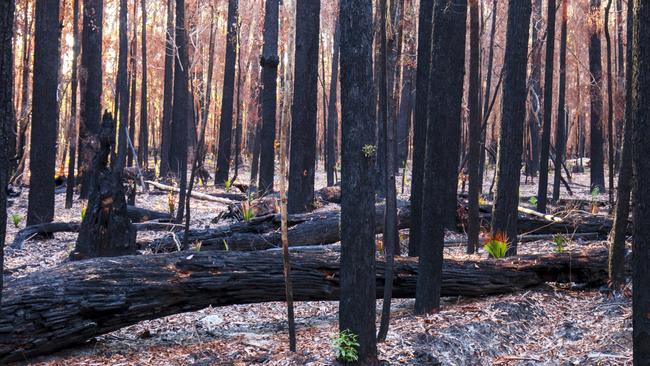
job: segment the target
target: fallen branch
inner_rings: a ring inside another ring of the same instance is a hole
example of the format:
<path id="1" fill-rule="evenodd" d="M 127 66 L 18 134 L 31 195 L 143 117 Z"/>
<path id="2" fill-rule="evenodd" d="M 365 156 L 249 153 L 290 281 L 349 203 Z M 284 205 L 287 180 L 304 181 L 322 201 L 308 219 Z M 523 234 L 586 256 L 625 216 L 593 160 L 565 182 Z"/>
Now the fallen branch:
<path id="1" fill-rule="evenodd" d="M 192 192 L 191 197 L 196 199 L 214 202 L 226 205 L 234 204 L 236 201 L 226 198 L 218 197 L 213 195 L 196 192 Z M 147 180 L 145 183 L 154 187 L 161 190 L 171 192 L 180 192 L 180 189 L 175 187 L 163 184 L 158 182 Z"/>

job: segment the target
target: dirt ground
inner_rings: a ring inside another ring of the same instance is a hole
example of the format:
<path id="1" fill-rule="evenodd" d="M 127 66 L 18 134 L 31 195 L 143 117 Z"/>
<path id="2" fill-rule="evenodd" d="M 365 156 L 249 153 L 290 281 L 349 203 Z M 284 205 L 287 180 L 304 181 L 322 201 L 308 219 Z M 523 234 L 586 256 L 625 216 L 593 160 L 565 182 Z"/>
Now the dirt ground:
<path id="1" fill-rule="evenodd" d="M 631 301 L 628 290 L 617 296 L 603 289 L 581 289 L 567 285 L 548 284 L 525 292 L 481 298 L 447 297 L 440 312 L 426 316 L 413 316 L 413 299 L 395 300 L 387 342 L 379 344 L 379 357 L 392 365 L 428 365 L 436 359 L 447 365 L 631 365 Z M 338 326 L 338 302 L 298 302 L 296 306 L 298 337 L 298 353 L 288 352 L 285 303 L 270 303 L 212 308 L 143 322 L 97 338 L 84 345 L 48 356 L 30 360 L 30 364 L 45 365 L 327 365 L 335 364 L 332 341 Z M 5 249 L 5 276 L 23 276 L 30 272 L 46 270 L 66 261 L 76 239 L 76 234 L 61 233 L 46 241 L 26 241 L 21 250 Z M 214 226 L 210 221 L 225 207 L 218 203 L 192 200 L 192 227 Z M 591 196 L 588 173 L 574 174 L 571 186 L 574 194 L 571 198 L 607 201 L 605 193 Z M 168 212 L 168 196 L 164 194 L 138 194 L 137 206 Z M 80 221 L 81 207 L 77 201 L 72 209 L 64 209 L 64 193 L 56 196 L 56 221 Z M 555 247 L 551 242 L 538 241 L 520 246 L 520 253 L 551 253 Z M 9 209 L 9 216 L 25 218 L 28 192 L 26 188 Z M 605 246 L 606 242 L 585 242 L 577 238 L 568 243 L 566 250 Z M 534 196 L 538 186 L 522 179 L 521 197 Z M 445 249 L 445 256 L 451 258 L 467 258 L 462 247 Z M 7 240 L 10 244 L 18 230 L 24 227 L 24 219 L 15 228 L 10 219 Z M 165 234 L 158 232 L 138 233 L 138 241 L 151 240 Z M 325 186 L 324 175 L 319 171 L 316 188 Z M 493 172 L 487 171 L 485 192 L 489 187 Z M 402 198 L 407 199 L 409 182 L 407 178 Z M 198 188 L 205 193 L 215 192 L 214 187 Z M 488 257 L 482 251 L 473 259 Z M 247 184 L 248 171 L 240 175 Z M 450 237 L 462 237 L 462 233 L 449 233 Z M 378 315 L 381 308 L 381 301 L 377 302 Z M 605 206 L 599 214 L 608 214 Z M 399 178 L 398 193 L 402 189 Z M 569 197 L 563 189 L 562 197 Z"/>

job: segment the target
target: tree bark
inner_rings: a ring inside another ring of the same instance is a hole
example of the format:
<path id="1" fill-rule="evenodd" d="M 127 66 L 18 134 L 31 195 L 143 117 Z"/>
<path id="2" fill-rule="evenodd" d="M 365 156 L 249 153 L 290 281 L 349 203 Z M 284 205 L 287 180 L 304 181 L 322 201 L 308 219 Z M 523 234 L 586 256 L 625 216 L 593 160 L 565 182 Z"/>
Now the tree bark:
<path id="1" fill-rule="evenodd" d="M 603 102 L 602 95 L 601 36 L 602 29 L 600 20 L 601 6 L 601 0 L 590 0 L 589 29 L 589 69 L 591 74 L 590 87 L 590 106 L 591 110 L 590 129 L 590 152 L 591 190 L 598 188 L 599 192 L 604 192 L 605 188 L 603 155 L 602 116 Z"/>
<path id="2" fill-rule="evenodd" d="M 416 76 L 416 94 L 413 135 L 413 156 L 411 182 L 411 192 L 410 201 L 413 208 L 413 228 L 419 229 L 411 229 L 409 233 L 409 256 L 418 256 L 420 243 L 421 211 L 423 199 L 424 161 L 423 157 L 426 149 L 427 113 L 427 108 L 431 54 L 431 42 L 433 22 L 433 0 L 421 0 L 420 4 L 418 24 L 418 42 Z"/>
<path id="3" fill-rule="evenodd" d="M 142 321 L 179 313 L 199 310 L 209 306 L 223 306 L 285 300 L 281 251 L 249 253 L 185 252 L 162 255 L 132 256 L 89 260 L 65 264 L 53 270 L 37 272 L 8 281 L 0 315 L 0 361 L 9 362 L 49 353 Z M 603 283 L 606 277 L 606 253 L 601 251 L 516 257 L 511 260 L 463 261 L 446 260 L 443 266 L 442 295 L 447 296 L 486 296 L 519 291 L 549 282 L 576 282 L 595 286 Z M 345 258 L 340 264 L 337 253 L 292 253 L 294 296 L 296 301 L 316 301 L 345 299 L 346 284 L 341 272 L 345 270 Z M 410 298 L 414 297 L 419 267 L 415 259 L 401 258 L 396 261 L 394 288 L 396 298 Z M 373 287 L 364 293 L 373 301 L 382 294 L 384 262 L 380 259 L 370 275 Z M 373 318 L 363 326 L 373 327 Z"/>
<path id="4" fill-rule="evenodd" d="M 531 33 L 531 43 L 532 61 L 530 79 L 530 88 L 529 99 L 530 107 L 528 115 L 528 125 L 530 133 L 530 143 L 529 158 L 527 166 L 528 170 L 528 174 L 532 177 L 538 176 L 540 165 L 540 146 L 539 135 L 540 125 L 543 120 L 541 76 L 542 64 L 542 54 L 544 41 L 542 30 L 542 0 L 532 0 Z"/>
<path id="5" fill-rule="evenodd" d="M 508 22 L 505 52 L 501 116 L 501 124 L 498 147 L 497 186 L 492 217 L 491 232 L 492 238 L 500 233 L 506 236 L 509 247 L 506 255 L 515 255 L 517 251 L 517 216 L 523 136 L 523 122 L 525 118 L 526 86 L 527 56 L 529 33 L 529 24 L 531 12 L 531 0 L 508 0 Z"/>
<path id="6" fill-rule="evenodd" d="M 421 271 L 418 279 L 415 312 L 419 314 L 428 313 L 440 307 L 441 284 L 444 231 L 446 224 L 453 220 L 455 208 L 451 209 L 448 204 L 451 187 L 457 187 L 456 177 L 458 166 L 456 154 L 461 139 L 454 133 L 461 126 L 461 109 L 463 94 L 467 6 L 467 0 L 434 0 L 431 60 L 431 67 L 429 77 L 427 140 L 425 154 L 423 197 L 420 226 L 413 229 L 420 230 L 421 238 L 427 238 L 428 245 L 421 245 L 419 249 L 419 263 Z"/>
<path id="7" fill-rule="evenodd" d="M 27 226 L 52 221 L 54 216 L 54 178 L 56 159 L 56 150 L 58 119 L 58 106 L 57 95 L 60 60 L 60 36 L 61 32 L 59 20 L 59 1 L 50 1 L 38 0 L 36 4 L 36 16 L 34 58 L 34 71 L 32 105 L 32 128 L 30 146 L 30 185 L 27 218 Z"/>
<path id="8" fill-rule="evenodd" d="M 556 0 L 548 0 L 547 11 L 546 53 L 545 60 L 544 94 L 543 105 L 543 123 L 541 144 L 540 165 L 540 170 L 538 183 L 537 210 L 542 213 L 545 213 L 548 199 L 548 163 L 550 152 L 550 143 L 552 119 L 553 95 L 554 71 L 554 58 L 556 11 Z"/>
<path id="9" fill-rule="evenodd" d="M 142 46 L 141 50 L 142 54 L 142 73 L 141 88 L 140 111 L 140 125 L 139 132 L 138 155 L 138 159 L 141 169 L 148 170 L 148 162 L 149 152 L 148 148 L 149 142 L 148 111 L 148 92 L 147 88 L 148 80 L 147 45 L 147 15 L 146 2 L 145 0 L 141 0 L 142 25 L 141 36 Z"/>
<path id="10" fill-rule="evenodd" d="M 88 198 L 91 170 L 93 159 L 99 148 L 98 135 L 100 127 L 102 87 L 102 33 L 103 21 L 103 0 L 84 0 L 83 7 L 83 19 L 81 67 L 80 76 L 80 93 L 79 164 L 80 198 L 84 199 Z"/>
<path id="11" fill-rule="evenodd" d="M 625 284 L 624 270 L 625 248 L 630 210 L 630 199 L 633 182 L 633 170 L 632 161 L 634 121 L 633 102 L 633 50 L 632 43 L 628 41 L 626 49 L 625 84 L 626 93 L 625 106 L 625 120 L 623 144 L 621 155 L 620 170 L 618 178 L 618 184 L 615 217 L 611 235 L 610 234 L 609 271 L 610 279 L 614 288 Z M 628 3 L 626 32 L 627 40 L 633 40 L 633 3 Z"/>
<path id="12" fill-rule="evenodd" d="M 494 48 L 496 29 L 497 0 L 493 0 L 490 37 L 489 46 L 485 93 L 482 104 L 483 108 L 482 120 L 484 125 L 487 126 L 487 121 L 489 117 L 491 109 L 491 92 L 494 56 Z M 479 180 L 481 183 L 480 187 L 482 193 L 482 185 L 484 176 L 486 143 L 486 128 L 483 126 L 481 133 L 480 162 L 479 169 Z M 495 96 L 498 91 L 498 85 L 495 91 Z M 496 100 L 493 96 L 492 100 Z"/>
<path id="13" fill-rule="evenodd" d="M 69 155 L 67 184 L 66 191 L 65 208 L 68 209 L 72 207 L 73 201 L 74 189 L 76 186 L 76 181 L 75 174 L 78 139 L 77 110 L 78 70 L 78 60 L 80 51 L 79 38 L 79 0 L 73 0 L 73 52 L 71 78 L 71 94 L 70 109 L 69 134 L 70 138 L 69 145 Z"/>
<path id="14" fill-rule="evenodd" d="M 128 39 L 127 35 L 128 21 L 128 4 L 127 0 L 120 0 L 119 19 L 119 43 L 118 66 L 115 106 L 116 106 L 116 120 L 118 124 L 118 160 L 123 167 L 127 156 L 128 146 L 127 140 L 129 111 L 129 104 L 130 100 L 129 95 L 128 64 Z"/>
<path id="15" fill-rule="evenodd" d="M 613 118 L 614 112 L 612 70 L 612 52 L 611 39 L 609 29 L 610 9 L 611 11 L 612 0 L 608 0 L 605 10 L 604 21 L 604 29 L 606 44 L 607 90 L 608 114 L 607 113 L 608 143 L 608 179 L 609 191 L 608 189 L 610 203 L 614 205 L 614 152 L 615 148 L 614 143 Z"/>
<path id="16" fill-rule="evenodd" d="M 237 49 L 236 49 L 238 29 L 238 0 L 228 0 L 228 18 L 224 77 L 219 134 L 219 138 L 216 173 L 215 174 L 215 185 L 224 184 L 229 178 L 229 171 L 231 159 L 232 131 L 232 123 L 233 115 L 235 74 L 237 55 Z"/>
<path id="17" fill-rule="evenodd" d="M 469 145 L 468 168 L 469 177 L 468 200 L 468 231 L 467 229 L 468 240 L 467 253 L 471 254 L 477 251 L 479 246 L 479 233 L 480 229 L 479 212 L 479 196 L 482 183 L 479 179 L 479 173 L 481 138 L 481 122 L 479 86 L 479 55 L 480 51 L 479 46 L 480 39 L 479 32 L 479 11 L 478 0 L 469 0 L 470 24 L 470 50 L 469 73 L 468 103 L 469 111 Z"/>
<path id="18" fill-rule="evenodd" d="M 333 186 L 335 183 L 335 172 L 338 159 L 337 149 L 338 131 L 339 118 L 338 117 L 337 100 L 339 72 L 340 30 L 340 22 L 337 14 L 333 44 L 332 54 L 331 73 L 329 96 L 327 117 L 326 136 L 326 164 L 327 186 Z"/>
<path id="19" fill-rule="evenodd" d="M 320 20 L 320 1 L 297 0 L 296 7 L 296 30 L 295 69 L 293 102 L 291 110 L 291 142 L 289 172 L 288 199 L 288 213 L 296 213 L 308 211 L 313 205 L 314 189 L 317 113 L 317 88 Z"/>
<path id="20" fill-rule="evenodd" d="M 163 102 L 163 110 L 161 124 L 161 140 L 160 144 L 161 154 L 159 175 L 162 177 L 167 177 L 171 167 L 170 153 L 171 143 L 172 104 L 173 98 L 174 59 L 175 51 L 174 23 L 173 0 L 167 0 L 167 11 L 166 40 L 165 45 L 166 49 L 164 61 Z"/>
<path id="21" fill-rule="evenodd" d="M 650 4 L 646 1 L 634 1 L 635 11 L 634 17 L 633 54 L 635 64 L 633 77 L 634 93 L 633 107 L 634 119 L 634 140 L 633 157 L 636 176 L 634 191 L 635 198 L 634 217 L 638 225 L 634 225 L 633 248 L 633 347 L 633 361 L 635 365 L 645 365 L 650 364 L 650 305 L 650 226 L 641 223 L 650 215 L 650 158 L 650 96 L 650 31 Z"/>
<path id="22" fill-rule="evenodd" d="M 567 120 L 566 99 L 566 67 L 567 45 L 567 1 L 562 1 L 562 11 L 560 45 L 559 76 L 557 113 L 555 137 L 555 165 L 553 191 L 553 201 L 557 202 L 560 197 L 560 182 L 562 175 L 562 166 L 564 162 L 566 139 L 566 129 L 565 125 Z"/>
<path id="23" fill-rule="evenodd" d="M 340 59 L 341 80 L 342 127 L 341 186 L 341 239 L 342 243 L 340 281 L 339 330 L 348 330 L 358 336 L 358 352 L 360 362 L 375 364 L 377 359 L 375 315 L 376 309 L 375 251 L 374 172 L 374 160 L 367 147 L 374 145 L 375 104 L 373 96 L 373 75 L 372 55 L 373 33 L 372 4 L 371 0 L 341 0 L 339 18 L 341 30 Z M 294 297 L 300 298 L 299 274 L 294 266 Z M 296 87 L 300 84 L 300 61 L 296 58 Z M 295 95 L 301 95 L 297 87 Z M 313 198 L 313 174 L 311 191 Z M 312 17 L 318 18 L 317 10 Z M 302 44 L 297 41 L 297 50 Z M 296 33 L 300 36 L 300 26 Z M 313 56 L 317 57 L 317 49 Z"/>

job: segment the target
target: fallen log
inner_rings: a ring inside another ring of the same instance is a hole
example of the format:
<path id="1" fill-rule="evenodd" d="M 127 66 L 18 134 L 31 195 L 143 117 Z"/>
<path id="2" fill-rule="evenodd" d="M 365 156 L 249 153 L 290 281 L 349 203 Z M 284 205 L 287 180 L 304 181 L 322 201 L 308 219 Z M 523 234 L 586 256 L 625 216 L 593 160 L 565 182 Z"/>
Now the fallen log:
<path id="1" fill-rule="evenodd" d="M 189 243 L 199 243 L 203 249 L 212 250 L 235 250 L 240 251 L 268 249 L 280 246 L 280 216 L 272 214 L 267 216 L 256 217 L 251 220 L 221 225 L 214 228 L 189 231 Z M 336 205 L 331 205 L 320 210 L 310 213 L 289 216 L 289 246 L 297 246 L 330 244 L 340 241 L 339 223 L 340 219 L 340 207 Z M 519 214 L 518 229 L 519 234 L 535 234 L 542 235 L 596 233 L 599 238 L 606 238 L 612 226 L 612 219 L 596 216 L 588 216 L 577 218 L 567 218 L 560 221 L 538 217 Z M 149 248 L 156 252 L 173 251 L 177 248 L 174 238 L 166 237 L 152 242 Z M 398 210 L 398 229 L 410 228 L 410 207 L 408 202 L 401 201 Z M 383 233 L 383 219 L 384 205 L 376 205 L 376 233 Z M 483 208 L 481 214 L 482 222 L 488 224 L 491 220 L 491 209 Z M 178 238 L 182 241 L 184 233 L 179 233 Z M 463 223 L 459 222 L 461 228 Z"/>
<path id="2" fill-rule="evenodd" d="M 98 258 L 68 263 L 51 270 L 36 272 L 7 281 L 0 313 L 0 364 L 55 351 L 138 322 L 184 312 L 195 311 L 210 306 L 222 306 L 285 300 L 282 258 L 281 252 L 224 253 L 213 252 L 183 252 L 168 254 Z M 605 250 L 478 261 L 445 261 L 443 268 L 442 296 L 482 296 L 518 291 L 548 282 L 573 282 L 599 286 L 606 279 L 607 257 Z M 339 257 L 337 253 L 294 253 L 291 257 L 294 298 L 298 301 L 338 300 L 339 294 Z M 417 259 L 396 258 L 393 295 L 399 298 L 414 298 L 418 270 Z M 378 299 L 383 295 L 384 262 L 380 258 L 376 265 Z"/>
<path id="3" fill-rule="evenodd" d="M 165 212 L 161 212 L 142 208 L 130 205 L 127 205 L 127 212 L 129 217 L 133 223 L 137 223 L 141 222 L 158 220 L 156 221 L 171 221 L 173 218 L 171 214 Z"/>
<path id="4" fill-rule="evenodd" d="M 196 199 L 214 202 L 223 204 L 228 205 L 236 203 L 236 201 L 227 198 L 219 197 L 215 195 L 207 194 L 193 191 L 191 194 L 191 197 Z M 154 187 L 161 190 L 171 192 L 180 192 L 179 188 L 163 184 L 158 182 L 147 180 L 145 183 Z M 244 195 L 242 198 L 243 199 L 247 198 Z"/>

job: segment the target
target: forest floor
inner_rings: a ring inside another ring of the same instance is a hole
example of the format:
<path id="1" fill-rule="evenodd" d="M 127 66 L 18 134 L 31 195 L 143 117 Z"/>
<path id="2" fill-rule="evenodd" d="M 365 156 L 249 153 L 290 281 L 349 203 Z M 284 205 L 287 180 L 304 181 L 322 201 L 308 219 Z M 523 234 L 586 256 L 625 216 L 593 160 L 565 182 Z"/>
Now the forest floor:
<path id="1" fill-rule="evenodd" d="M 628 288 L 622 295 L 613 295 L 604 289 L 582 289 L 568 285 L 550 284 L 524 292 L 479 298 L 456 297 L 444 299 L 443 309 L 437 313 L 425 316 L 413 316 L 414 299 L 394 299 L 391 323 L 387 341 L 379 345 L 379 357 L 391 364 L 426 365 L 437 359 L 444 365 L 631 365 L 631 301 Z M 285 303 L 269 303 L 211 308 L 139 323 L 97 338 L 87 344 L 52 355 L 31 360 L 31 364 L 46 365 L 335 365 L 331 339 L 338 332 L 338 302 L 297 302 L 296 309 L 298 352 L 293 354 L 288 351 Z M 46 270 L 66 261 L 74 246 L 76 234 L 60 233 L 48 241 L 26 241 L 21 250 L 5 250 L 5 276 L 23 276 L 29 272 Z M 192 199 L 192 227 L 210 226 L 212 220 L 225 206 L 215 203 Z M 608 200 L 605 194 L 591 196 L 589 189 L 589 177 L 587 173 L 574 174 L 571 186 L 575 194 L 571 198 Z M 137 206 L 168 212 L 168 197 L 163 194 L 138 194 Z M 64 209 L 64 194 L 56 194 L 56 221 L 80 221 L 81 206 L 77 202 L 72 209 Z M 550 253 L 556 248 L 550 241 L 538 241 L 519 246 L 521 254 Z M 9 215 L 25 218 L 28 193 L 26 189 L 9 209 Z M 577 238 L 566 245 L 567 250 L 606 247 L 605 241 L 585 242 Z M 445 248 L 445 258 L 468 259 L 463 246 Z M 522 179 L 521 197 L 534 196 L 538 186 Z M 7 240 L 10 244 L 18 230 L 24 226 L 24 221 L 14 227 L 10 220 Z M 138 241 L 147 241 L 159 237 L 161 233 L 145 232 L 138 234 Z M 316 188 L 325 186 L 323 173 L 318 172 Z M 492 172 L 487 172 L 485 192 L 489 189 Z M 487 258 L 487 254 L 482 251 L 471 259 Z M 215 192 L 214 187 L 197 189 L 205 193 Z M 462 238 L 464 234 L 448 233 L 450 238 Z M 408 181 L 402 198 L 408 199 Z M 381 308 L 381 301 L 377 302 L 377 315 Z M 607 208 L 601 208 L 601 214 L 606 214 Z M 406 230 L 401 237 L 408 240 Z M 562 197 L 567 197 L 563 186 Z M 247 171 L 239 176 L 248 177 Z"/>

